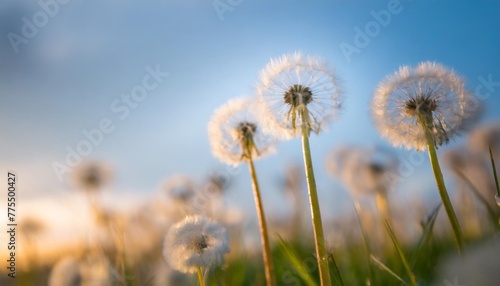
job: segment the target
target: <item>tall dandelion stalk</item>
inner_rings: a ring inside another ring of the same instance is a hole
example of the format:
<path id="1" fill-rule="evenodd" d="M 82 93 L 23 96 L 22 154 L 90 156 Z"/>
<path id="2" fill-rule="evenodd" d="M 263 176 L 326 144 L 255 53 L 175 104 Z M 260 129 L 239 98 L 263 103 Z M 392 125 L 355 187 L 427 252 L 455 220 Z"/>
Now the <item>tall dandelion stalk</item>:
<path id="1" fill-rule="evenodd" d="M 496 190 L 494 197 L 496 203 L 500 208 L 500 186 L 497 174 L 495 163 L 495 155 L 500 154 L 500 123 L 496 122 L 493 122 L 475 129 L 471 134 L 469 138 L 469 144 L 471 148 L 479 153 L 483 153 L 488 159 L 491 164 L 493 174 L 494 182 L 491 187 L 487 188 Z"/>
<path id="2" fill-rule="evenodd" d="M 385 229 L 385 222 L 389 223 L 392 228 L 392 219 L 390 206 L 388 198 L 390 189 L 391 191 L 397 182 L 396 172 L 397 162 L 393 154 L 385 149 L 372 147 L 342 146 L 334 149 L 328 156 L 326 162 L 326 167 L 329 174 L 340 179 L 349 191 L 357 211 L 361 210 L 358 201 L 361 197 L 373 196 L 381 225 L 381 229 Z M 385 246 L 392 247 L 388 239 Z"/>
<path id="3" fill-rule="evenodd" d="M 372 104 L 374 120 L 381 135 L 390 141 L 396 146 L 404 146 L 409 149 L 423 150 L 427 149 L 439 193 L 451 225 L 460 253 L 464 247 L 464 240 L 461 228 L 447 192 L 436 151 L 439 146 L 445 144 L 455 135 L 469 128 L 471 123 L 477 118 L 479 109 L 478 102 L 466 88 L 463 80 L 452 71 L 438 64 L 430 62 L 423 62 L 413 69 L 406 66 L 401 67 L 396 73 L 388 77 L 379 85 L 374 94 Z"/>
<path id="4" fill-rule="evenodd" d="M 271 60 L 261 73 L 261 78 L 258 88 L 259 100 L 263 108 L 264 131 L 280 139 L 290 139 L 301 135 L 305 170 L 309 194 L 316 252 L 321 285 L 331 285 L 331 280 L 325 243 L 321 216 L 316 184 L 313 168 L 309 138 L 311 131 L 318 134 L 341 106 L 341 99 L 336 77 L 334 75 L 333 70 L 317 58 L 303 56 L 299 53 L 294 53 L 275 60 Z"/>
<path id="5" fill-rule="evenodd" d="M 209 137 L 213 155 L 217 157 L 223 162 L 234 165 L 238 165 L 243 162 L 248 163 L 252 184 L 253 192 L 260 232 L 266 280 L 267 285 L 276 285 L 271 249 L 267 225 L 260 190 L 254 165 L 254 160 L 272 151 L 271 141 L 260 131 L 254 104 L 246 98 L 232 99 L 225 105 L 216 110 L 208 125 Z"/>

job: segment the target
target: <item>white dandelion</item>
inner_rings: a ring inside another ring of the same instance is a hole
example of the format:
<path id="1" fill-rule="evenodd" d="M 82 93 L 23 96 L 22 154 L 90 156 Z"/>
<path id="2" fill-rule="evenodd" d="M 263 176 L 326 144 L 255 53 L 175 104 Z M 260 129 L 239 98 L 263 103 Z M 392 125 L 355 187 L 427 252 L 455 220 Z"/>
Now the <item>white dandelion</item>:
<path id="1" fill-rule="evenodd" d="M 206 218 L 199 216 L 188 216 L 182 221 L 172 226 L 165 237 L 164 242 L 163 254 L 167 262 L 172 268 L 185 273 L 194 273 L 202 270 L 209 270 L 224 263 L 224 255 L 230 251 L 229 246 L 229 236 L 225 228 L 221 225 Z"/>
<path id="2" fill-rule="evenodd" d="M 260 127 L 257 111 L 257 106 L 254 102 L 244 98 L 230 100 L 227 104 L 226 104 L 215 111 L 208 125 L 209 139 L 213 154 L 223 162 L 234 165 L 239 165 L 242 161 L 248 164 L 252 182 L 252 186 L 262 244 L 264 265 L 267 285 L 275 285 L 275 280 L 273 272 L 273 266 L 266 220 L 257 177 L 253 161 L 258 158 L 273 151 L 272 143 L 269 137 L 263 134 Z"/>
<path id="3" fill-rule="evenodd" d="M 476 243 L 468 249 L 467 253 L 462 256 L 457 256 L 449 257 L 441 261 L 437 268 L 437 274 L 433 285 L 470 285 L 493 286 L 499 285 L 500 277 L 499 267 L 500 261 L 500 239 L 494 237 L 490 239 L 484 239 Z"/>
<path id="4" fill-rule="evenodd" d="M 175 201 L 176 202 L 185 204 L 189 202 L 196 194 L 196 190 L 198 187 L 195 181 L 190 177 L 185 175 L 177 174 L 168 178 L 164 183 L 162 189 L 167 197 Z"/>
<path id="5" fill-rule="evenodd" d="M 423 62 L 413 69 L 407 66 L 402 67 L 378 86 L 373 96 L 372 103 L 372 112 L 377 127 L 381 135 L 387 139 L 395 146 L 402 145 L 409 149 L 423 150 L 427 148 L 439 193 L 453 230 L 459 251 L 463 251 L 465 244 L 462 231 L 449 197 L 439 163 L 436 151 L 437 147 L 449 141 L 453 136 L 462 131 L 469 128 L 471 123 L 477 119 L 479 112 L 478 100 L 465 88 L 464 80 L 457 76 L 454 71 L 445 68 L 438 64 L 430 62 Z"/>
<path id="6" fill-rule="evenodd" d="M 477 128 L 472 131 L 469 137 L 469 144 L 472 149 L 488 156 L 489 158 L 489 148 L 491 148 L 492 153 L 494 156 L 494 158 L 500 158 L 500 122 L 493 122 Z"/>
<path id="7" fill-rule="evenodd" d="M 455 135 L 469 128 L 471 123 L 477 118 L 479 109 L 477 99 L 466 89 L 464 80 L 454 72 L 436 63 L 428 62 L 422 62 L 415 68 L 404 66 L 388 77 L 379 85 L 374 93 L 372 103 L 373 118 L 380 134 L 397 147 L 404 146 L 408 149 L 422 150 L 427 149 L 426 132 L 422 126 L 423 121 L 431 135 L 436 147 L 448 142 Z"/>
<path id="8" fill-rule="evenodd" d="M 311 131 L 318 133 L 325 127 L 327 122 L 334 117 L 341 107 L 341 93 L 333 69 L 325 64 L 321 59 L 295 53 L 289 55 L 285 55 L 278 59 L 271 60 L 261 72 L 261 78 L 257 87 L 259 102 L 262 107 L 262 115 L 264 131 L 278 138 L 285 139 L 290 139 L 300 135 L 302 139 L 305 171 L 307 179 L 316 250 L 316 255 L 320 277 L 320 284 L 325 285 L 331 285 L 331 279 L 328 266 L 328 258 L 324 238 L 323 229 L 311 156 L 309 138 Z"/>
<path id="9" fill-rule="evenodd" d="M 82 275 L 79 262 L 76 258 L 68 257 L 64 258 L 55 264 L 51 271 L 48 282 L 48 286 L 78 286 L 82 285 L 83 278 Z"/>
<path id="10" fill-rule="evenodd" d="M 374 199 L 381 227 L 375 229 L 385 229 L 385 222 L 392 224 L 392 210 L 389 199 L 389 191 L 394 188 L 398 180 L 397 169 L 397 161 L 394 155 L 385 149 L 350 146 L 343 146 L 332 150 L 328 156 L 326 162 L 326 167 L 329 174 L 340 179 L 349 191 L 352 196 L 353 203 L 360 226 L 362 229 L 363 239 L 369 242 L 367 234 L 367 224 L 363 222 L 363 214 L 364 210 L 361 206 L 359 198 L 369 196 Z M 377 231 L 370 236 L 381 235 Z"/>
<path id="11" fill-rule="evenodd" d="M 376 148 L 369 148 L 345 146 L 334 149 L 328 156 L 326 162 L 326 167 L 329 174 L 335 177 L 340 178 L 352 194 L 358 197 L 380 193 L 384 194 L 392 188 L 397 180 L 397 162 L 393 154 L 382 149 Z"/>
<path id="12" fill-rule="evenodd" d="M 54 265 L 50 274 L 48 282 L 48 286 L 99 286 L 114 285 L 114 280 L 112 276 L 113 270 L 107 258 L 100 254 L 96 254 L 91 252 L 86 255 L 83 259 L 79 259 L 72 257 L 67 257 L 62 259 Z"/>
<path id="13" fill-rule="evenodd" d="M 212 154 L 223 162 L 237 166 L 242 162 L 246 162 L 249 159 L 255 160 L 274 151 L 270 137 L 262 133 L 255 103 L 247 98 L 238 98 L 229 101 L 215 111 L 208 125 L 209 138 Z"/>
<path id="14" fill-rule="evenodd" d="M 299 53 L 285 55 L 280 58 L 271 60 L 261 72 L 261 79 L 257 87 L 259 100 L 263 107 L 264 129 L 269 133 L 281 139 L 290 139 L 301 134 L 301 126 L 306 125 L 309 131 L 318 133 L 325 127 L 327 122 L 337 114 L 341 107 L 342 99 L 337 79 L 332 68 L 325 64 L 321 59 L 303 55 Z"/>

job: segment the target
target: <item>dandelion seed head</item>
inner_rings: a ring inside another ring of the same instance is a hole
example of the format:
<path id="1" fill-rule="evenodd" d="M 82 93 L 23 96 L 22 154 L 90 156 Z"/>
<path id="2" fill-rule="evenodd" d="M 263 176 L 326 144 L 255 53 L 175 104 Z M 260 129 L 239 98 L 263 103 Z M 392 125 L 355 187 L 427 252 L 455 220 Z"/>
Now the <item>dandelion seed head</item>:
<path id="1" fill-rule="evenodd" d="M 82 188 L 88 191 L 96 191 L 100 190 L 103 186 L 107 184 L 112 180 L 113 174 L 111 166 L 103 162 L 93 161 L 87 161 L 82 163 L 76 167 L 73 173 L 73 181 L 77 186 Z"/>
<path id="2" fill-rule="evenodd" d="M 486 155 L 489 157 L 489 148 L 491 148 L 494 158 L 500 156 L 500 122 L 494 122 L 478 127 L 471 132 L 469 139 L 469 144 L 472 150 L 473 150 Z"/>
<path id="3" fill-rule="evenodd" d="M 163 253 L 167 262 L 172 268 L 185 273 L 191 273 L 196 272 L 198 267 L 205 269 L 210 269 L 224 263 L 224 255 L 229 252 L 229 236 L 225 228 L 217 223 L 200 216 L 188 216 L 182 221 L 172 226 L 165 237 Z"/>
<path id="4" fill-rule="evenodd" d="M 329 174 L 334 177 L 338 177 L 350 191 L 354 195 L 358 197 L 377 193 L 378 192 L 387 192 L 394 184 L 397 177 L 396 173 L 397 163 L 393 154 L 382 149 L 357 147 L 349 146 L 335 148 L 328 156 L 326 162 L 326 167 Z"/>
<path id="5" fill-rule="evenodd" d="M 188 203 L 195 195 L 197 186 L 196 182 L 188 176 L 179 174 L 177 174 L 168 178 L 163 185 L 163 189 L 167 196 L 175 201 L 184 203 Z"/>
<path id="6" fill-rule="evenodd" d="M 257 112 L 257 105 L 252 101 L 247 98 L 242 97 L 228 101 L 226 104 L 215 110 L 213 115 L 208 125 L 209 139 L 213 155 L 223 162 L 228 164 L 237 165 L 249 159 L 257 159 L 274 151 L 271 138 L 263 133 L 260 127 Z"/>
<path id="7" fill-rule="evenodd" d="M 456 176 L 460 183 L 464 178 L 469 181 L 487 201 L 491 201 L 491 190 L 495 189 L 494 182 L 494 178 L 493 178 L 490 170 L 491 166 L 482 154 L 473 151 L 468 148 L 460 147 L 446 150 L 441 157 L 443 166 L 452 171 Z"/>
<path id="8" fill-rule="evenodd" d="M 74 258 L 70 257 L 66 257 L 57 262 L 52 269 L 48 281 L 48 286 L 77 286 L 81 285 L 82 281 L 83 280 L 79 262 Z"/>
<path id="9" fill-rule="evenodd" d="M 419 116 L 424 119 L 436 145 L 437 146 L 447 143 L 452 137 L 470 128 L 471 124 L 478 118 L 480 107 L 478 101 L 465 87 L 464 80 L 453 71 L 433 62 L 423 62 L 415 68 L 404 66 L 380 83 L 373 95 L 372 104 L 372 112 L 375 124 L 381 135 L 395 146 L 403 146 L 409 149 L 423 150 L 427 148 L 425 133 L 419 120 Z"/>
<path id="10" fill-rule="evenodd" d="M 260 81 L 257 87 L 259 101 L 263 109 L 262 115 L 264 132 L 269 133 L 280 139 L 290 139 L 300 134 L 302 124 L 307 125 L 313 132 L 318 133 L 326 126 L 327 122 L 337 115 L 342 103 L 341 91 L 334 70 L 318 58 L 306 56 L 299 53 L 285 55 L 280 58 L 271 60 L 261 72 Z M 307 111 L 307 116 L 302 115 Z"/>

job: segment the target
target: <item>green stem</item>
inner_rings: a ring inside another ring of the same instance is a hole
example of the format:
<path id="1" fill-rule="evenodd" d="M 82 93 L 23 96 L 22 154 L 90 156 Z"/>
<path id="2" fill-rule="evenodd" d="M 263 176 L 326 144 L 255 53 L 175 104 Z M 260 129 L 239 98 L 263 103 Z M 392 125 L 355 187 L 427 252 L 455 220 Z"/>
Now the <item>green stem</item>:
<path id="1" fill-rule="evenodd" d="M 379 213 L 379 215 L 382 221 L 387 221 L 390 223 L 392 223 L 389 206 L 386 193 L 381 191 L 378 191 L 375 198 L 376 204 L 377 209 Z"/>
<path id="2" fill-rule="evenodd" d="M 497 174 L 496 167 L 493 155 L 491 148 L 492 147 L 489 147 L 489 151 L 491 163 L 492 164 L 493 174 L 494 176 L 497 193 L 498 196 L 500 196 L 500 188 L 498 179 Z"/>
<path id="3" fill-rule="evenodd" d="M 386 222 L 392 225 L 392 218 L 391 218 L 389 206 L 386 193 L 385 190 L 378 190 L 376 193 L 375 197 L 376 209 L 377 209 L 380 221 L 382 224 L 382 228 Z M 390 240 L 388 239 L 384 239 L 384 245 L 386 249 L 385 252 L 386 256 L 391 256 L 393 253 L 393 249 L 391 246 Z"/>
<path id="4" fill-rule="evenodd" d="M 199 282 L 199 284 L 200 286 L 204 286 L 204 280 L 202 272 L 201 267 L 197 267 L 197 274 Z"/>
<path id="5" fill-rule="evenodd" d="M 446 188 L 436 152 L 434 140 L 430 130 L 426 121 L 422 115 L 419 115 L 419 120 L 424 130 L 427 143 L 428 147 L 428 151 L 431 164 L 436 181 L 437 187 L 442 201 L 451 224 L 458 247 L 459 253 L 463 252 L 465 243 L 461 228 L 454 210 L 447 191 Z"/>
<path id="6" fill-rule="evenodd" d="M 263 257 L 265 269 L 266 283 L 269 286 L 275 285 L 275 281 L 273 269 L 273 264 L 271 255 L 269 238 L 267 230 L 267 226 L 262 202 L 259 187 L 253 161 L 251 158 L 248 161 L 249 169 L 252 181 L 253 192 L 259 225 L 260 232 L 261 238 L 261 242 L 263 250 Z"/>
<path id="7" fill-rule="evenodd" d="M 309 141 L 309 127 L 303 123 L 302 126 L 302 138 L 303 152 L 306 176 L 308 186 L 311 209 L 312 221 L 314 232 L 314 237 L 318 264 L 321 284 L 322 286 L 331 285 L 331 280 L 329 270 L 325 244 L 322 223 L 318 198 L 312 163 Z"/>

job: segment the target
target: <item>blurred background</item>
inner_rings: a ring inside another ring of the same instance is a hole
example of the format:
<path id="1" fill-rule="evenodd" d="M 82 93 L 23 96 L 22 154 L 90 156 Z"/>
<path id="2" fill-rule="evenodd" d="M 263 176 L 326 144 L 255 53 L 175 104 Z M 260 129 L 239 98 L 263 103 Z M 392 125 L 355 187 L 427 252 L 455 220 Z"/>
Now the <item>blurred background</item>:
<path id="1" fill-rule="evenodd" d="M 401 180 L 391 195 L 395 205 L 402 209 L 422 200 L 434 205 L 440 202 L 426 154 L 393 148 L 378 135 L 371 120 L 369 104 L 372 92 L 380 81 L 403 65 L 414 66 L 422 61 L 435 61 L 453 69 L 466 79 L 467 86 L 482 102 L 484 112 L 478 125 L 500 121 L 500 1 L 242 1 L 78 1 L 27 1 L 9 0 L 0 2 L 0 169 L 0 184 L 5 187 L 8 170 L 18 174 L 16 219 L 37 218 L 53 240 L 70 241 L 85 231 L 89 218 L 85 192 L 79 192 L 74 173 L 80 163 L 92 160 L 106 163 L 112 171 L 112 179 L 101 187 L 103 204 L 115 211 L 138 211 L 159 195 L 169 177 L 182 174 L 202 185 L 215 174 L 223 177 L 228 186 L 224 201 L 236 213 L 231 215 L 253 228 L 256 223 L 249 176 L 245 165 L 235 169 L 218 162 L 211 154 L 207 136 L 207 124 L 214 110 L 231 98 L 254 94 L 260 71 L 271 58 L 297 51 L 321 57 L 334 66 L 345 91 L 345 105 L 339 117 L 324 133 L 311 137 L 312 150 L 322 210 L 327 218 L 340 217 L 352 211 L 348 192 L 340 180 L 328 176 L 325 166 L 330 150 L 340 146 L 378 147 L 392 152 L 399 165 L 409 162 L 410 176 Z M 278 143 L 276 154 L 256 162 L 265 207 L 270 220 L 279 221 L 293 212 L 283 187 L 290 166 L 303 164 L 299 139 Z M 439 149 L 439 153 L 467 144 L 466 135 Z M 6 194 L 0 197 L 2 222 L 6 216 Z M 446 180 L 453 184 L 450 172 L 445 171 Z M 2 230 L 2 241 L 7 238 Z"/>

